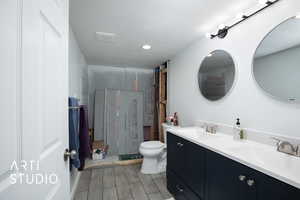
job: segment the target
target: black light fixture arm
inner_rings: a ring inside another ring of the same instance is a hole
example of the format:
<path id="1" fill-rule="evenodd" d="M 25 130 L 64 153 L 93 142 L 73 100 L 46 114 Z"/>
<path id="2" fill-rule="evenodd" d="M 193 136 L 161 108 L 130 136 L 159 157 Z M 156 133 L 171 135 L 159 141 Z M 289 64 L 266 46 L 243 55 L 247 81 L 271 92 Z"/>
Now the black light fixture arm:
<path id="1" fill-rule="evenodd" d="M 273 1 L 267 1 L 265 2 L 265 6 L 259 9 L 248 15 L 243 15 L 240 20 L 233 24 L 229 26 L 225 26 L 223 29 L 219 29 L 217 33 L 215 34 L 211 34 L 210 37 L 212 39 L 216 37 L 223 38 L 225 38 L 229 30 L 239 24 L 251 17 L 266 9 L 267 8 L 280 1 L 281 0 L 277 0 Z"/>

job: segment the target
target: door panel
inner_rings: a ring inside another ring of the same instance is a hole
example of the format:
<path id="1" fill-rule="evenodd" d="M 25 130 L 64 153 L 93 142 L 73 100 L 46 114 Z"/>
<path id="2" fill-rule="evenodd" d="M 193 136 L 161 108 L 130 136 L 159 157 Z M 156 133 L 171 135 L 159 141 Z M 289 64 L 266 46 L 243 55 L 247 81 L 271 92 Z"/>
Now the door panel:
<path id="1" fill-rule="evenodd" d="M 0 136 L 0 150 L 1 154 L 0 159 L 0 199 L 2 199 L 4 193 L 12 187 L 9 183 L 9 176 L 15 172 L 11 170 L 12 161 L 19 161 L 20 155 L 20 149 L 18 144 L 20 128 L 19 112 L 20 108 L 19 94 L 20 84 L 19 78 L 20 72 L 20 66 L 18 61 L 20 57 L 18 48 L 20 44 L 20 29 L 19 22 L 20 13 L 19 2 L 16 0 L 3 0 L 0 4 L 0 11 L 1 15 L 0 20 L 1 27 L 0 48 L 0 91 L 1 95 L 0 104 L 1 107 L 0 118 L 1 131 Z"/>
<path id="2" fill-rule="evenodd" d="M 202 199 L 204 199 L 204 195 L 205 177 L 205 149 L 191 142 L 187 142 L 186 145 L 186 153 L 187 153 L 185 165 L 184 176 L 184 180 L 191 189 Z"/>
<path id="3" fill-rule="evenodd" d="M 94 126 L 95 130 L 94 131 L 94 139 L 98 141 L 100 140 L 104 140 L 104 122 L 105 98 L 105 94 L 104 90 L 98 90 L 97 92 L 96 90 L 95 101 L 95 110 L 94 114 L 95 116 L 94 121 L 95 119 Z"/>
<path id="4" fill-rule="evenodd" d="M 68 162 L 64 162 L 63 157 L 64 150 L 68 147 L 68 0 L 31 0 L 21 1 L 12 1 L 17 2 L 19 10 L 17 8 L 18 13 L 11 12 L 19 18 L 19 33 L 20 35 L 13 40 L 21 42 L 15 46 L 11 46 L 11 48 L 16 48 L 15 52 L 20 52 L 20 58 L 15 58 L 4 55 L 8 60 L 19 62 L 20 67 L 18 72 L 12 63 L 5 65 L 7 71 L 2 75 L 11 76 L 11 83 L 7 83 L 15 93 L 15 97 L 6 91 L 2 94 L 10 100 L 11 111 L 18 114 L 19 119 L 14 119 L 8 115 L 11 121 L 15 123 L 20 123 L 20 128 L 16 131 L 19 135 L 20 149 L 16 145 L 18 140 L 15 137 L 15 131 L 13 127 L 19 127 L 11 124 L 10 131 L 11 137 L 7 139 L 11 146 L 7 149 L 9 153 L 19 151 L 19 170 L 17 182 L 2 192 L 0 191 L 0 199 L 69 199 L 69 169 Z M 12 0 L 6 2 L 1 2 L 1 10 L 4 3 L 5 5 Z M 1 140 L 5 139 L 1 133 Z M 13 105 L 19 100 L 19 104 Z M 17 87 L 13 82 L 18 83 Z M 10 20 L 15 20 L 12 16 Z M 11 159 L 16 159 L 13 155 Z"/>
<path id="5" fill-rule="evenodd" d="M 248 185 L 247 181 L 252 180 L 255 182 L 256 182 L 256 180 L 255 175 L 256 171 L 246 166 L 239 163 L 236 163 L 236 165 L 240 167 L 238 167 L 238 171 L 239 175 L 235 178 L 239 181 L 238 187 L 239 195 L 239 199 L 248 200 L 254 200 L 256 199 L 257 191 L 257 184 L 255 184 L 255 183 L 251 186 Z M 244 176 L 245 178 L 245 180 L 240 180 L 240 178 L 239 176 Z M 233 160 L 232 162 L 234 162 Z"/>
<path id="6" fill-rule="evenodd" d="M 187 187 L 186 184 L 181 181 L 176 175 L 169 171 L 167 173 L 167 187 L 170 193 L 173 194 L 174 198 L 177 200 L 201 200 L 198 196 Z"/>
<path id="7" fill-rule="evenodd" d="M 271 177 L 260 172 L 256 172 L 255 180 L 256 184 L 257 192 L 257 200 L 263 200 L 267 199 L 278 200 L 298 200 L 300 196 L 300 190 L 296 188 Z"/>
<path id="8" fill-rule="evenodd" d="M 238 178 L 240 174 L 239 171 L 239 166 L 235 162 L 228 159 L 220 155 L 210 151 L 207 151 L 206 156 L 207 156 L 206 163 L 206 171 L 207 189 L 206 191 L 208 200 L 235 200 L 239 199 L 239 187 L 240 183 Z"/>
<path id="9" fill-rule="evenodd" d="M 120 137 L 120 133 L 123 129 L 122 119 L 122 115 L 120 113 L 121 102 L 123 101 L 120 91 L 116 90 L 112 90 L 106 89 L 105 92 L 105 117 L 104 126 L 105 134 L 104 136 L 105 142 L 109 147 L 108 151 L 109 155 L 118 155 L 119 153 L 118 145 Z"/>
<path id="10" fill-rule="evenodd" d="M 143 94 L 140 92 L 123 91 L 119 90 L 107 89 L 105 91 L 105 141 L 109 146 L 109 151 L 108 149 L 110 155 L 131 154 L 138 153 L 138 149 L 140 144 L 143 140 Z"/>
<path id="11" fill-rule="evenodd" d="M 123 92 L 124 101 L 122 101 L 127 103 L 124 107 L 125 111 L 125 133 L 127 133 L 122 135 L 126 137 L 124 139 L 124 143 L 120 143 L 120 154 L 134 154 L 139 152 L 139 147 L 140 145 L 143 141 L 143 94 L 140 92 L 133 92 L 123 91 L 122 94 Z"/>
<path id="12" fill-rule="evenodd" d="M 170 170 L 176 173 L 176 175 L 181 176 L 183 175 L 185 169 L 186 155 L 185 140 L 181 138 L 170 133 L 167 133 L 167 170 Z"/>

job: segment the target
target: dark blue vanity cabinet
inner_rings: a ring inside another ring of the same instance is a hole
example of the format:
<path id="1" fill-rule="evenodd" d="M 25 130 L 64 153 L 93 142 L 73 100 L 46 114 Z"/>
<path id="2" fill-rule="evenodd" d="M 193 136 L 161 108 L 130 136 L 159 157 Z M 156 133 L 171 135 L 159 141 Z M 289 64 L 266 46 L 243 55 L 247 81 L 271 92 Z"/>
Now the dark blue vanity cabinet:
<path id="1" fill-rule="evenodd" d="M 167 139 L 168 142 L 167 147 L 167 171 L 168 189 L 175 195 L 177 199 L 182 199 L 181 195 L 183 195 L 187 189 L 189 194 L 189 190 L 193 191 L 194 195 L 189 195 L 189 198 L 182 198 L 185 199 L 194 200 L 199 199 L 204 200 L 205 188 L 205 149 L 200 146 L 172 134 L 168 134 Z M 175 180 L 176 184 L 172 181 Z"/>
<path id="2" fill-rule="evenodd" d="M 296 188 L 246 166 L 219 154 L 206 149 L 173 134 L 168 134 L 167 143 L 167 185 L 168 189 L 174 196 L 176 200 L 300 200 L 300 190 Z"/>
<path id="3" fill-rule="evenodd" d="M 211 151 L 206 151 L 206 172 L 207 176 L 206 181 L 206 199 L 213 200 L 256 200 L 256 186 L 254 182 L 251 186 L 246 185 L 248 181 L 252 181 L 253 176 L 252 172 L 242 165 L 223 156 L 219 154 L 215 153 Z"/>

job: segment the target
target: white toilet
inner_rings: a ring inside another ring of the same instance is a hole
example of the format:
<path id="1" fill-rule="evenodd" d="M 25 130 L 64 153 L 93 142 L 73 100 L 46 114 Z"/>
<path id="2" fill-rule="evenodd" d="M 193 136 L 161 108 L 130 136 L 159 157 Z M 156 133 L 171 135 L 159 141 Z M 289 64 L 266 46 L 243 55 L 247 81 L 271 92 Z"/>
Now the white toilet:
<path id="1" fill-rule="evenodd" d="M 174 127 L 166 124 L 162 124 L 163 128 L 164 140 L 165 144 L 159 141 L 150 141 L 141 143 L 139 150 L 142 155 L 143 155 L 143 165 L 142 163 L 141 173 L 146 174 L 155 174 L 163 172 L 166 170 L 166 156 L 167 150 L 166 152 L 167 145 L 166 147 L 167 141 L 167 130 L 172 129 L 170 128 Z"/>

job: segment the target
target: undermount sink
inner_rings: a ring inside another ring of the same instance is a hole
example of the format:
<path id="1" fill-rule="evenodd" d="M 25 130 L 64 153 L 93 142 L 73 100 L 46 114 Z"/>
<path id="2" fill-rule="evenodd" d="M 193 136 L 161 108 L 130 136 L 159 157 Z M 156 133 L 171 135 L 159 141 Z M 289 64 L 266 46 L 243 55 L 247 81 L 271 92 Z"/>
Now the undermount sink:
<path id="1" fill-rule="evenodd" d="M 228 152 L 229 151 L 244 158 L 249 161 L 251 160 L 264 165 L 269 165 L 276 166 L 276 168 L 284 170 L 290 168 L 288 169 L 294 168 L 299 170 L 300 166 L 291 165 L 291 163 L 294 159 L 298 159 L 295 157 L 287 154 L 281 153 L 276 151 L 276 148 L 272 149 L 266 148 L 259 148 L 255 147 L 251 148 L 239 147 L 231 147 L 233 148 L 228 148 Z M 282 162 L 275 162 L 279 160 Z"/>

